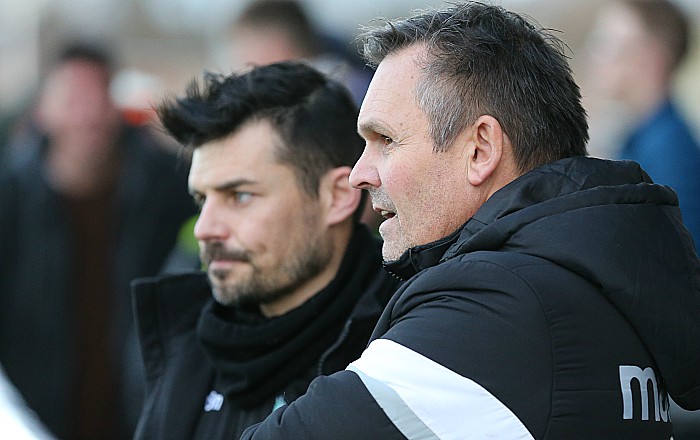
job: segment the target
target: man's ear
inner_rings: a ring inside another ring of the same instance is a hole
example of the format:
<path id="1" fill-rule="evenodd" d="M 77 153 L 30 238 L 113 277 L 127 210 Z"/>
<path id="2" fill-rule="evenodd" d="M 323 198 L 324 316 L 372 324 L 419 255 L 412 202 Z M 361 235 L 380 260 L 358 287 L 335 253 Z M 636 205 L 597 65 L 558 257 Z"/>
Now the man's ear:
<path id="1" fill-rule="evenodd" d="M 472 126 L 469 132 L 469 145 L 467 161 L 467 177 L 470 184 L 474 186 L 479 186 L 489 178 L 499 166 L 503 157 L 504 149 L 505 135 L 499 122 L 493 116 L 487 115 L 481 115 Z"/>
<path id="2" fill-rule="evenodd" d="M 330 226 L 340 223 L 352 216 L 358 207 L 361 199 L 361 190 L 354 188 L 350 185 L 349 178 L 351 167 L 347 166 L 332 169 L 323 176 L 320 183 L 320 197 L 326 211 L 326 224 Z"/>

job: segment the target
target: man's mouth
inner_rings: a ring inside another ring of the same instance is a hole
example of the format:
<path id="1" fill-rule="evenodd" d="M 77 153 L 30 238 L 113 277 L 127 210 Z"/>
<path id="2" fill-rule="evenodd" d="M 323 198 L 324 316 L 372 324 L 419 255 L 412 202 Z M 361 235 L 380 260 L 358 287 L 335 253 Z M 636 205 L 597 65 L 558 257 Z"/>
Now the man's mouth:
<path id="1" fill-rule="evenodd" d="M 392 219 L 397 217 L 394 204 L 388 196 L 383 192 L 377 189 L 370 189 L 369 191 L 372 201 L 372 206 L 373 210 L 383 217 L 386 220 Z"/>
<path id="2" fill-rule="evenodd" d="M 203 249 L 201 249 L 200 256 L 201 260 L 208 266 L 217 265 L 226 265 L 236 263 L 245 263 L 250 261 L 250 255 L 248 252 L 241 250 L 232 250 L 226 249 L 222 242 L 213 242 L 211 243 L 206 243 Z"/>
<path id="3" fill-rule="evenodd" d="M 386 210 L 379 208 L 375 208 L 375 211 L 379 213 L 380 215 L 386 219 L 389 219 L 395 217 L 396 213 Z"/>

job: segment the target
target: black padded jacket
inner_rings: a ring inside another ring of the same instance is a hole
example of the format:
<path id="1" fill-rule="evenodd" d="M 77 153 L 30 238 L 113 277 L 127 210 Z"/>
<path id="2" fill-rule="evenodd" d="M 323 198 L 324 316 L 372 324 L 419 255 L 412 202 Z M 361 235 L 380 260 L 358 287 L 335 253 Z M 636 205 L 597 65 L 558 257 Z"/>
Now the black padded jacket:
<path id="1" fill-rule="evenodd" d="M 314 380 L 307 394 L 244 433 L 243 439 L 516 439 L 668 439 L 672 437 L 668 393 L 685 409 L 700 409 L 700 266 L 690 236 L 682 224 L 676 196 L 669 187 L 653 184 L 637 164 L 580 157 L 562 160 L 530 171 L 495 193 L 461 229 L 439 241 L 408 250 L 400 260 L 386 264 L 389 270 L 408 280 L 390 301 L 363 356 L 342 372 Z"/>

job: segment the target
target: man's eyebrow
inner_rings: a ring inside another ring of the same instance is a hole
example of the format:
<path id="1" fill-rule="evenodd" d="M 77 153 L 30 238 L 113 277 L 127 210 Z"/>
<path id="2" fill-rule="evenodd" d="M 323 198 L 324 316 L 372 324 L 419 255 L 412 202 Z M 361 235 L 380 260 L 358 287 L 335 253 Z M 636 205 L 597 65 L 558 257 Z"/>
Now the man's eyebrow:
<path id="1" fill-rule="evenodd" d="M 358 123 L 358 132 L 360 135 L 364 134 L 377 133 L 386 134 L 388 130 L 385 124 L 378 120 L 373 118 L 371 118 Z"/>
<path id="2" fill-rule="evenodd" d="M 213 188 L 217 191 L 227 191 L 236 189 L 240 186 L 254 184 L 258 182 L 250 179 L 245 178 L 236 179 L 231 181 L 226 182 Z"/>
<path id="3" fill-rule="evenodd" d="M 241 186 L 246 185 L 258 183 L 254 180 L 245 178 L 241 178 L 225 182 L 221 184 L 214 187 L 213 189 L 218 192 L 224 192 L 234 190 Z M 189 191 L 190 195 L 194 195 L 201 193 L 197 189 L 189 187 Z"/>

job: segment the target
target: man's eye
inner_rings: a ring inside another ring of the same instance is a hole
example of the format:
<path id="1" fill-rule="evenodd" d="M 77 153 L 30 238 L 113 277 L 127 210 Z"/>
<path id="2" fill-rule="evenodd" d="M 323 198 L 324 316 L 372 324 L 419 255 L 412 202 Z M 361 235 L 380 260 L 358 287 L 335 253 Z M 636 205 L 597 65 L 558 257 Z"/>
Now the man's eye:
<path id="1" fill-rule="evenodd" d="M 394 142 L 393 139 L 387 136 L 382 135 L 381 138 L 382 141 L 385 146 L 392 144 Z"/>
<path id="2" fill-rule="evenodd" d="M 249 201 L 252 198 L 253 194 L 249 192 L 236 192 L 235 194 L 234 192 L 234 197 L 237 203 L 245 203 Z"/>

